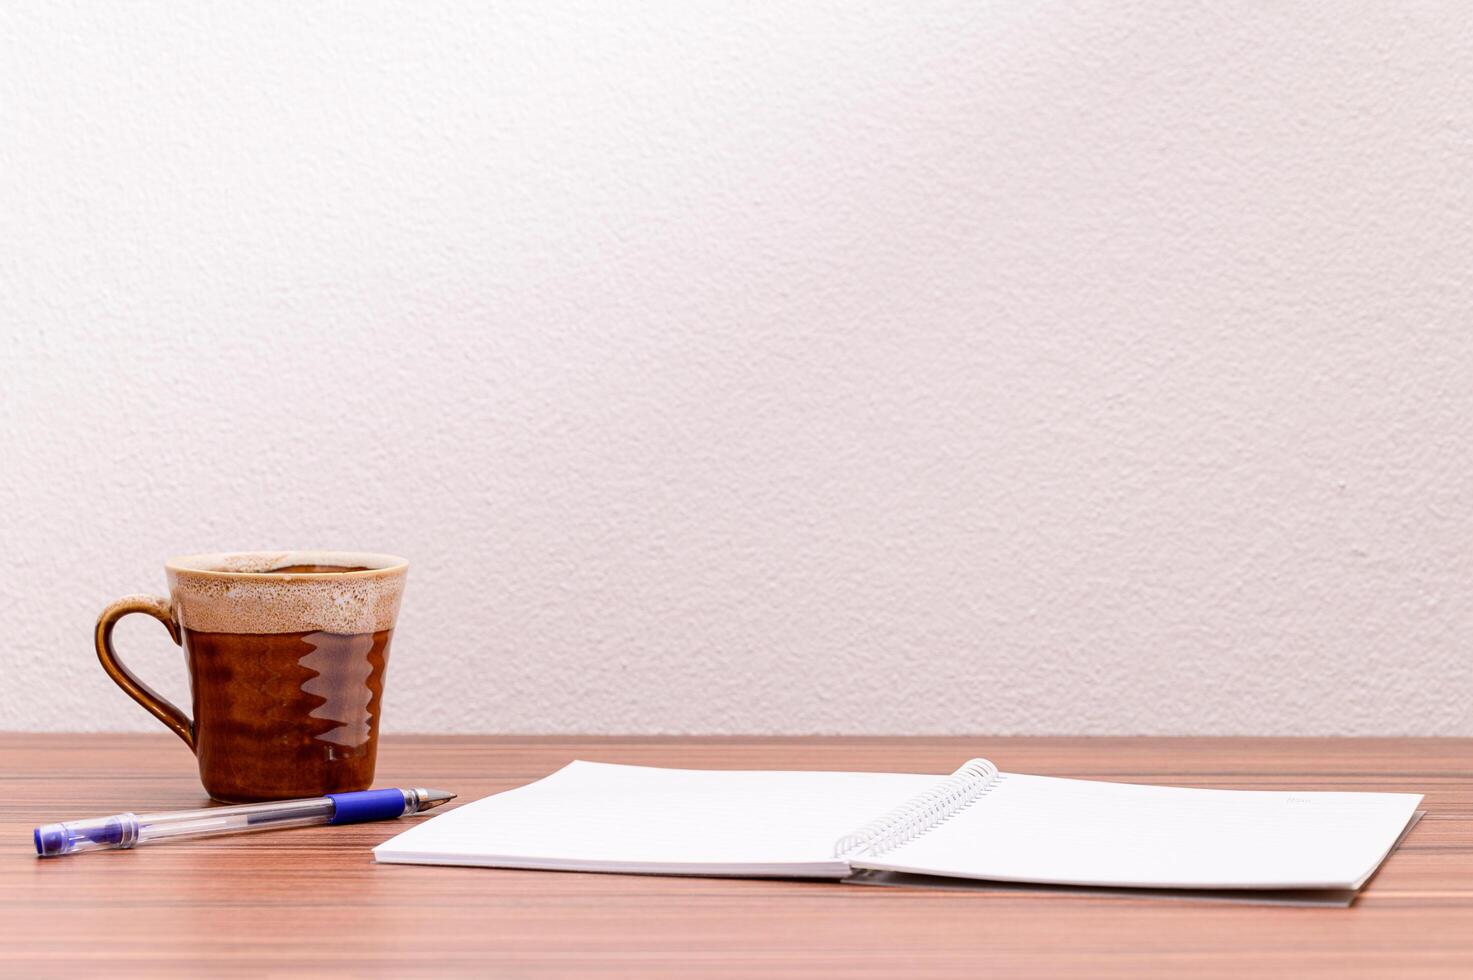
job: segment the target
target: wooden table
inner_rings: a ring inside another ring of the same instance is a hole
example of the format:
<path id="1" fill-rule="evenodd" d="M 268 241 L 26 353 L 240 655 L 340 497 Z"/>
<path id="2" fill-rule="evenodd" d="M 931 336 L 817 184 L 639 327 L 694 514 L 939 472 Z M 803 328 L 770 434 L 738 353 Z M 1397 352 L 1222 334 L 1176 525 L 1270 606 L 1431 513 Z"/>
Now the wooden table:
<path id="1" fill-rule="evenodd" d="M 187 751 L 169 735 L 148 736 L 0 734 L 0 972 L 10 975 L 542 975 L 605 973 L 640 976 L 833 974 L 851 976 L 1093 975 L 1473 976 L 1473 740 L 1042 738 L 729 739 L 390 737 L 382 745 L 378 785 L 442 785 L 472 799 L 533 780 L 574 759 L 711 768 L 796 768 L 944 772 L 971 755 L 985 755 L 1009 770 L 1053 775 L 1232 788 L 1419 791 L 1428 813 L 1351 909 L 1304 909 L 996 890 L 958 892 L 860 887 L 814 882 L 666 878 L 374 865 L 368 849 L 404 828 L 390 824 L 290 830 L 44 860 L 34 858 L 30 830 L 38 823 L 73 817 L 199 806 L 206 802 Z"/>

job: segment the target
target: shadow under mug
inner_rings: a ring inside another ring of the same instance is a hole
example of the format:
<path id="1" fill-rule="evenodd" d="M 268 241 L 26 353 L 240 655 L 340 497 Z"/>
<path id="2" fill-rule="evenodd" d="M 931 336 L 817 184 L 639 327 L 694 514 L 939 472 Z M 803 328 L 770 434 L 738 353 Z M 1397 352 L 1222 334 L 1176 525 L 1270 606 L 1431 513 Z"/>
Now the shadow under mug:
<path id="1" fill-rule="evenodd" d="M 135 594 L 111 603 L 99 617 L 95 632 L 96 651 L 105 671 L 129 695 L 180 737 L 196 754 L 203 786 L 213 798 L 231 803 L 296 798 L 370 788 L 374 777 L 378 728 L 389 647 L 407 573 L 407 560 L 390 555 L 347 552 L 297 551 L 195 555 L 166 561 L 169 599 Z M 144 613 L 160 621 L 186 654 L 192 700 L 192 718 L 136 677 L 118 658 L 111 643 L 115 623 L 129 613 Z"/>

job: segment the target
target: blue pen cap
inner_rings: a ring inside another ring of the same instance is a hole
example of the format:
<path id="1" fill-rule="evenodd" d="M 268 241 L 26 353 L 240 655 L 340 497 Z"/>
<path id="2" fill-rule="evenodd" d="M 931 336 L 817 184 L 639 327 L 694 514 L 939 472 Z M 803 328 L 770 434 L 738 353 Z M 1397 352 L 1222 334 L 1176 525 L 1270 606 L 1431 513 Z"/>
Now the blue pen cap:
<path id="1" fill-rule="evenodd" d="M 57 856 L 85 850 L 131 847 L 138 841 L 139 823 L 134 813 L 113 816 L 43 825 L 34 829 L 33 834 L 37 855 L 41 857 Z"/>
<path id="2" fill-rule="evenodd" d="M 35 848 L 38 856 L 52 856 L 58 854 L 66 853 L 69 847 L 69 843 L 62 827 L 58 823 L 35 828 L 33 832 Z"/>

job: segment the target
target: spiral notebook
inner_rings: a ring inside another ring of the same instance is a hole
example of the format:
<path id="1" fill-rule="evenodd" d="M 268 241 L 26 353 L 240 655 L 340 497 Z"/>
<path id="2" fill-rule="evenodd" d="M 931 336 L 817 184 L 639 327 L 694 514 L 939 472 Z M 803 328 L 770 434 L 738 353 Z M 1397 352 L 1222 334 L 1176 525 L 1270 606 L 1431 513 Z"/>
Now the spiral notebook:
<path id="1" fill-rule="evenodd" d="M 1396 793 L 1282 792 L 1179 788 L 1001 773 L 988 760 L 972 759 L 949 776 L 840 772 L 679 770 L 576 761 L 538 782 L 475 801 L 413 827 L 374 849 L 376 861 L 643 874 L 828 878 L 892 884 L 898 875 L 1140 889 L 1355 890 L 1367 881 L 1414 819 L 1421 795 Z"/>

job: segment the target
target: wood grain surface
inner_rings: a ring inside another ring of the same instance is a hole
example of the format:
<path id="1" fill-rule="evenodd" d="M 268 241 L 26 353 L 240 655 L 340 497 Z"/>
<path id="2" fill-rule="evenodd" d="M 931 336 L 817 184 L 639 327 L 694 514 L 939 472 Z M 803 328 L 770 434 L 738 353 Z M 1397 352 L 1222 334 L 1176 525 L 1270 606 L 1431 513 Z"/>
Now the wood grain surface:
<path id="1" fill-rule="evenodd" d="M 888 738 L 884 739 L 384 737 L 377 784 L 443 786 L 471 799 L 537 779 L 574 758 L 668 766 L 946 772 L 972 755 L 986 755 L 1008 771 L 1225 788 L 1412 791 L 1425 793 L 1427 814 L 1350 909 L 1305 909 L 995 890 L 960 892 L 858 887 L 819 882 L 671 878 L 375 865 L 368 849 L 404 828 L 403 822 L 289 830 L 40 860 L 32 854 L 32 826 L 77 817 L 206 805 L 190 753 L 169 735 L 0 735 L 0 932 L 0 968 L 7 976 L 342 975 L 905 976 L 1473 976 L 1473 739 Z"/>

